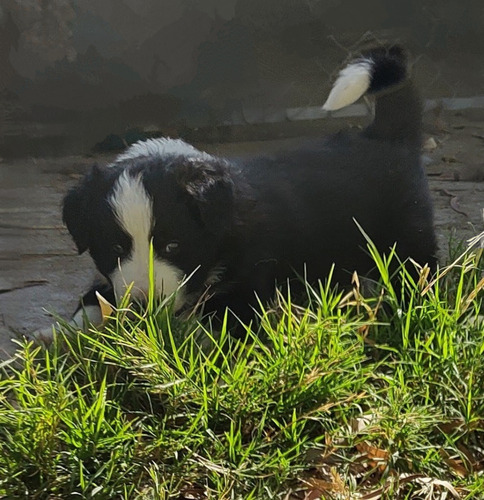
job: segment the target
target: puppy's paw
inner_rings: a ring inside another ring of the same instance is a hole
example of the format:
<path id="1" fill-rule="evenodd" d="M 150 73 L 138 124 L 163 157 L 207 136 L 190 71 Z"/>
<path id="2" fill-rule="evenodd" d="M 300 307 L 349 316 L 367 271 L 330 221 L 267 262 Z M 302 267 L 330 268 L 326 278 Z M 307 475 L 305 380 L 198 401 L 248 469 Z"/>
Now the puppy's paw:
<path id="1" fill-rule="evenodd" d="M 51 325 L 47 327 L 36 330 L 28 336 L 30 339 L 39 344 L 45 345 L 49 345 L 52 343 L 54 336 L 54 332 L 58 330 L 59 326 L 57 323 Z"/>
<path id="2" fill-rule="evenodd" d="M 68 334 L 77 331 L 87 332 L 91 325 L 98 327 L 104 323 L 103 312 L 100 306 L 89 306 L 78 310 L 69 322 L 60 322 L 65 326 L 62 328 L 58 321 L 47 327 L 36 330 L 28 335 L 28 338 L 39 344 L 47 346 L 51 344 L 54 338 L 55 332 L 63 331 Z"/>

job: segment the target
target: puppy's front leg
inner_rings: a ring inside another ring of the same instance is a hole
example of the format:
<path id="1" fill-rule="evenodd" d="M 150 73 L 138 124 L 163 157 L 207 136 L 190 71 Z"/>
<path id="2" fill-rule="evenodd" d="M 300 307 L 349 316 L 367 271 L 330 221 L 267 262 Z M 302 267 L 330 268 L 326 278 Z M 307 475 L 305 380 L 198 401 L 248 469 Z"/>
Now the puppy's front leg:
<path id="1" fill-rule="evenodd" d="M 114 291 L 111 285 L 106 283 L 94 284 L 91 288 L 82 298 L 74 314 L 71 319 L 67 324 L 82 331 L 87 331 L 90 325 L 97 327 L 101 326 L 103 322 L 102 313 L 97 296 L 97 292 L 111 304 L 115 303 Z M 45 344 L 49 344 L 53 338 L 54 331 L 61 326 L 56 321 L 53 325 L 36 331 L 32 335 L 35 340 Z"/>

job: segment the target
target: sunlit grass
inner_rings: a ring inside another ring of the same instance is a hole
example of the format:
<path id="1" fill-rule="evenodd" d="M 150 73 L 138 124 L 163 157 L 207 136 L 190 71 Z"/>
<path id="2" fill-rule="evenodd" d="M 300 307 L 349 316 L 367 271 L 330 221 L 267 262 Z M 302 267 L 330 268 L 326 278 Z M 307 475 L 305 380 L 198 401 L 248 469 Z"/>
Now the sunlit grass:
<path id="1" fill-rule="evenodd" d="M 483 250 L 464 252 L 434 280 L 426 267 L 413 274 L 402 270 L 398 281 L 390 279 L 398 257 L 394 251 L 384 258 L 369 242 L 369 248 L 382 279 L 366 293 L 355 275 L 353 291 L 337 290 L 328 279 L 318 287 L 307 287 L 307 297 L 295 303 L 289 291 L 281 290 L 273 304 L 261 308 L 257 324 L 245 328 L 246 335 L 232 336 L 227 321 L 213 331 L 207 318 L 174 316 L 171 298 L 160 303 L 151 292 L 146 311 L 131 310 L 127 296 L 102 329 L 81 333 L 64 327 L 48 350 L 25 342 L 12 362 L 3 364 L 0 385 L 0 494 L 5 498 L 103 498 L 178 499 L 201 498 L 283 499 L 362 498 L 484 498 L 484 327 L 478 314 L 483 314 Z"/>

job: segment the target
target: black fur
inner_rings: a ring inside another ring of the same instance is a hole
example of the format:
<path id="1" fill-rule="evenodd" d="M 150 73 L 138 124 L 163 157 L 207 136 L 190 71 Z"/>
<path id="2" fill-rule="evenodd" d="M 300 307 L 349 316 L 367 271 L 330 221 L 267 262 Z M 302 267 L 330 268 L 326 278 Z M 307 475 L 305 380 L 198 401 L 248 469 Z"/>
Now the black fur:
<path id="1" fill-rule="evenodd" d="M 108 279 L 120 256 L 112 250 L 117 240 L 123 240 L 129 250 L 129 237 L 117 226 L 106 199 L 120 172 L 127 169 L 142 176 L 144 187 L 153 200 L 153 210 L 156 222 L 152 236 L 157 257 L 168 261 L 188 275 L 197 269 L 187 286 L 189 294 L 196 298 L 203 294 L 210 280 L 212 297 L 207 304 L 207 311 L 223 311 L 227 306 L 246 321 L 258 299 L 265 301 L 273 296 L 276 284 L 303 274 L 311 281 L 324 278 L 334 263 L 336 280 L 347 284 L 353 271 L 369 275 L 374 266 L 366 251 L 366 243 L 354 220 L 359 223 L 381 252 L 387 252 L 396 243 L 399 257 L 435 266 L 436 247 L 431 204 L 426 178 L 420 162 L 421 134 L 421 107 L 419 98 L 406 72 L 406 59 L 401 49 L 393 47 L 389 49 L 377 49 L 363 56 L 373 61 L 371 92 L 376 96 L 375 120 L 362 132 L 340 133 L 318 140 L 302 141 L 297 148 L 276 155 L 223 159 L 190 158 L 175 155 L 164 159 L 153 157 L 125 160 L 110 168 L 96 168 L 65 197 L 63 217 L 80 252 L 89 250 L 99 270 Z M 167 255 L 164 249 L 171 240 L 180 244 L 177 252 Z M 209 276 L 218 269 L 220 280 L 212 283 Z M 93 296 L 92 291 L 85 298 L 86 304 Z"/>

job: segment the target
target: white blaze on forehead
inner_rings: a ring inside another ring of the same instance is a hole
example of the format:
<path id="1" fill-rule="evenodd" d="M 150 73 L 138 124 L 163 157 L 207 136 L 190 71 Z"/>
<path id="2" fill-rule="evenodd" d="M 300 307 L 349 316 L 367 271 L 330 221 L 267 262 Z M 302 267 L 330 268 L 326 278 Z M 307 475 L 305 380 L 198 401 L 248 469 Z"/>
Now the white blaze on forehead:
<path id="1" fill-rule="evenodd" d="M 149 241 L 153 222 L 152 217 L 152 202 L 143 185 L 141 175 L 131 176 L 128 171 L 124 171 L 119 177 L 113 189 L 113 193 L 109 201 L 114 210 L 116 217 L 125 231 L 136 241 L 143 239 Z"/>
<path id="2" fill-rule="evenodd" d="M 109 200 L 118 221 L 122 228 L 131 238 L 131 251 L 129 255 L 121 260 L 118 266 L 110 276 L 117 300 L 122 297 L 129 286 L 133 284 L 131 295 L 136 299 L 146 299 L 149 288 L 149 260 L 151 233 L 154 222 L 152 208 L 152 201 L 145 189 L 140 175 L 134 177 L 125 171 L 120 176 L 115 185 L 113 193 Z M 177 291 L 183 278 L 183 272 L 175 266 L 164 260 L 154 256 L 153 268 L 156 294 L 168 296 Z M 175 307 L 177 308 L 184 304 L 183 293 L 180 289 L 177 293 Z"/>
<path id="3" fill-rule="evenodd" d="M 126 160 L 130 160 L 145 157 L 153 157 L 162 159 L 171 156 L 179 156 L 211 159 L 210 155 L 197 149 L 191 145 L 180 139 L 162 138 L 150 139 L 144 141 L 139 141 L 132 145 L 123 153 L 115 159 L 115 164 Z"/>
<path id="4" fill-rule="evenodd" d="M 353 103 L 366 93 L 370 86 L 371 80 L 371 75 L 372 61 L 368 59 L 361 59 L 348 65 L 340 72 L 324 105 L 323 109 L 327 111 L 334 111 L 340 109 Z"/>

